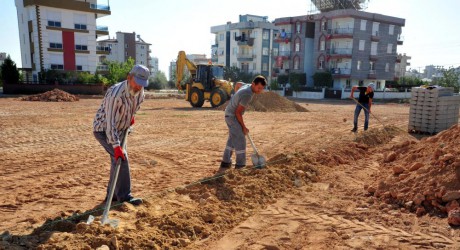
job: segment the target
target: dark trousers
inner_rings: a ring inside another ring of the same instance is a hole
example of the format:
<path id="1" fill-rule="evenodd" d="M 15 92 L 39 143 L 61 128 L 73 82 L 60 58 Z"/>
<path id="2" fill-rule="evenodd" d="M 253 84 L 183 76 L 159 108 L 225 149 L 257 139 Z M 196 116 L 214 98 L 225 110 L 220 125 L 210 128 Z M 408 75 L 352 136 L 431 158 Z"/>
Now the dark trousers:
<path id="1" fill-rule="evenodd" d="M 129 163 L 129 159 L 127 151 L 127 146 L 125 146 L 124 151 L 126 152 L 125 154 L 126 160 L 121 160 L 121 164 L 114 192 L 114 198 L 120 202 L 128 200 L 132 197 L 131 194 L 131 183 Z M 105 132 L 94 132 L 94 136 L 103 147 L 109 154 L 111 162 L 110 177 L 107 188 L 107 193 L 106 197 L 109 197 L 110 187 L 112 182 L 115 176 L 116 165 L 116 161 L 114 157 L 114 150 L 112 145 L 107 142 L 107 137 Z M 121 135 L 120 138 L 124 138 L 124 135 Z"/>

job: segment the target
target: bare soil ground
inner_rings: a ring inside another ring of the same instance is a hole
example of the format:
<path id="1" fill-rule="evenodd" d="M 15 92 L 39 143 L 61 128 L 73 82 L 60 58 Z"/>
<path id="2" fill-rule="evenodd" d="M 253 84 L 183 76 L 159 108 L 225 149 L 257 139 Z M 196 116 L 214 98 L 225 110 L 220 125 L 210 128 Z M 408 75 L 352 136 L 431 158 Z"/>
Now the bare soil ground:
<path id="1" fill-rule="evenodd" d="M 128 141 L 134 195 L 145 198 L 145 203 L 137 207 L 127 204 L 116 204 L 109 217 L 121 221 L 117 229 L 102 225 L 97 221 L 102 212 L 109 169 L 109 157 L 92 136 L 92 121 L 103 97 L 81 97 L 77 102 L 28 102 L 13 98 L 0 98 L 0 189 L 2 193 L 0 199 L 0 249 L 138 249 L 380 249 L 459 248 L 460 230 L 447 224 L 446 211 L 431 210 L 423 202 L 428 201 L 428 194 L 422 194 L 427 199 L 407 207 L 413 187 L 421 190 L 426 178 L 418 180 L 407 173 L 417 158 L 423 159 L 425 168 L 442 166 L 442 172 L 449 177 L 444 194 L 459 188 L 450 164 L 454 164 L 459 154 L 458 140 L 450 143 L 451 147 L 435 154 L 440 160 L 428 156 L 445 138 L 431 139 L 406 133 L 409 105 L 388 103 L 373 105 L 373 112 L 389 129 L 383 131 L 383 126 L 371 117 L 370 131 L 362 132 L 363 113 L 358 134 L 351 133 L 354 105 L 351 101 L 303 101 L 298 103 L 310 112 L 246 112 L 245 119 L 257 146 L 270 163 L 266 169 L 233 170 L 219 178 L 212 178 L 219 165 L 227 134 L 223 111 L 212 109 L 207 102 L 204 108 L 195 109 L 181 99 L 147 99 L 137 114 L 135 128 Z M 88 226 L 85 221 L 93 210 L 97 220 Z M 398 175 L 392 171 L 396 164 L 404 168 Z M 416 214 L 416 209 L 425 206 L 427 213 Z M 392 151 L 398 153 L 392 161 L 387 160 Z M 408 190 L 403 188 L 404 182 L 394 182 L 407 179 Z M 395 185 L 397 193 L 392 197 L 391 185 Z M 444 182 L 437 176 L 437 189 Z M 411 152 L 417 153 L 415 159 L 409 158 Z M 408 196 L 398 196 L 398 192 L 407 192 Z M 248 162 L 252 150 L 248 147 Z M 446 160 L 447 153 L 454 157 Z"/>

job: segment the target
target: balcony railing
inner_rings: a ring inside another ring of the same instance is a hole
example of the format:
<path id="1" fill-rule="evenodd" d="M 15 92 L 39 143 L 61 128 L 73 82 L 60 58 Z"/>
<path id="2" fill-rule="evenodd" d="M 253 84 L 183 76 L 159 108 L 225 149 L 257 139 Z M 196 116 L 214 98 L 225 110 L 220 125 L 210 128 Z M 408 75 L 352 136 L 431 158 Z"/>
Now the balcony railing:
<path id="1" fill-rule="evenodd" d="M 279 33 L 275 33 L 274 35 L 274 39 L 276 40 L 280 40 L 291 39 L 292 34 L 291 33 L 281 32 Z"/>
<path id="2" fill-rule="evenodd" d="M 398 35 L 397 40 L 397 44 L 399 45 L 403 45 L 404 37 L 400 35 Z"/>
<path id="3" fill-rule="evenodd" d="M 104 10 L 110 11 L 110 6 L 106 5 L 90 4 L 90 7 L 91 9 Z"/>
<path id="4" fill-rule="evenodd" d="M 330 54 L 334 55 L 338 54 L 339 55 L 351 55 L 352 53 L 352 48 L 331 48 L 330 50 Z"/>
<path id="5" fill-rule="evenodd" d="M 331 74 L 334 75 L 350 75 L 351 73 L 351 68 L 332 68 L 331 70 Z"/>
<path id="6" fill-rule="evenodd" d="M 111 48 L 110 47 L 102 46 L 96 46 L 96 50 L 99 51 L 103 51 L 110 52 L 111 50 Z"/>
<path id="7" fill-rule="evenodd" d="M 278 53 L 276 53 L 272 56 L 274 56 L 289 57 L 291 53 L 291 51 L 278 51 Z"/>
<path id="8" fill-rule="evenodd" d="M 108 33 L 108 26 L 96 26 L 96 30 L 99 31 L 107 31 Z"/>
<path id="9" fill-rule="evenodd" d="M 256 57 L 255 55 L 251 53 L 252 54 L 248 53 L 238 53 L 237 56 L 237 60 L 241 61 L 242 60 L 252 60 Z"/>
<path id="10" fill-rule="evenodd" d="M 338 35 L 349 35 L 353 34 L 354 29 L 352 28 L 336 28 L 334 29 L 330 29 L 328 30 L 329 34 Z"/>

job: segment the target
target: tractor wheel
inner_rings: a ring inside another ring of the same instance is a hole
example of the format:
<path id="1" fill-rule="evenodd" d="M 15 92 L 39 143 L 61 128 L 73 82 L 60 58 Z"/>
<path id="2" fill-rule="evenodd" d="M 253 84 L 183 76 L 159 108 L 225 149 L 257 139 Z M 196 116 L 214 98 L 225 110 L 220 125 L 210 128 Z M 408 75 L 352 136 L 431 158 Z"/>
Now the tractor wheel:
<path id="1" fill-rule="evenodd" d="M 190 96 L 190 102 L 193 107 L 202 107 L 204 103 L 204 95 L 202 91 L 200 89 L 196 88 L 192 88 Z"/>
<path id="2" fill-rule="evenodd" d="M 223 104 L 227 101 L 227 95 L 224 90 L 223 90 L 219 88 L 215 88 L 211 93 L 211 106 L 213 107 L 217 107 Z"/>

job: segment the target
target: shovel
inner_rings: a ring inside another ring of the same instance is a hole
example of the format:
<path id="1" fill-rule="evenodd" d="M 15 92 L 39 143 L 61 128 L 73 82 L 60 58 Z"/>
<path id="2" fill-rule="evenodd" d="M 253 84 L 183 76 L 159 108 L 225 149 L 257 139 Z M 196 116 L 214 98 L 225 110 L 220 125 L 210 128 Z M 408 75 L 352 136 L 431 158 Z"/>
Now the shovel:
<path id="1" fill-rule="evenodd" d="M 254 151 L 254 154 L 251 155 L 251 159 L 254 166 L 254 167 L 259 169 L 265 167 L 266 161 L 264 156 L 259 155 L 257 148 L 256 148 L 254 143 L 251 137 L 248 132 L 247 136 L 249 140 Z"/>
<path id="2" fill-rule="evenodd" d="M 114 228 L 118 227 L 119 221 L 120 220 L 114 219 L 110 219 L 109 220 L 108 215 L 111 205 L 115 187 L 117 182 L 119 171 L 121 164 L 122 159 L 118 158 L 115 170 L 114 177 L 111 183 L 109 195 L 107 198 L 105 209 L 101 220 L 102 225 L 109 224 Z M 124 150 L 126 146 L 127 139 L 128 133 L 129 135 L 130 128 L 129 128 L 125 131 L 121 147 Z M 90 215 L 87 221 L 87 225 L 94 221 L 94 216 Z"/>

